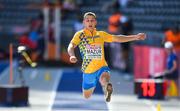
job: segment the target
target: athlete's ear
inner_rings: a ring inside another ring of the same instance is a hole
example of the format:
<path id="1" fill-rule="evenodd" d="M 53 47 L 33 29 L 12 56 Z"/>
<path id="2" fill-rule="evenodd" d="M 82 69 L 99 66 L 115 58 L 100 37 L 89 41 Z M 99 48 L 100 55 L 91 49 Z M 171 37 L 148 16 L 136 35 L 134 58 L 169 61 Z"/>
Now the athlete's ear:
<path id="1" fill-rule="evenodd" d="M 85 27 L 85 19 L 83 19 L 83 24 Z"/>

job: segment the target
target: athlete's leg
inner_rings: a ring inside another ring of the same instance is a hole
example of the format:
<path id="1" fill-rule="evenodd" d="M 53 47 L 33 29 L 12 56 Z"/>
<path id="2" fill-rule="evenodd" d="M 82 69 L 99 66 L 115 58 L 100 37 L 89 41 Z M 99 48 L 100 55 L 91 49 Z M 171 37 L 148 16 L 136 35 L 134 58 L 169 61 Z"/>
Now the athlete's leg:
<path id="1" fill-rule="evenodd" d="M 91 88 L 87 90 L 83 89 L 83 94 L 84 98 L 88 99 L 89 98 L 90 98 L 94 91 L 95 87 L 94 87 L 92 88 Z"/>
<path id="2" fill-rule="evenodd" d="M 100 83 L 103 87 L 107 85 L 109 83 L 110 79 L 110 74 L 107 72 L 103 72 L 100 77 L 99 81 Z"/>
<path id="3" fill-rule="evenodd" d="M 83 80 L 82 85 L 83 95 L 86 99 L 90 98 L 93 93 L 96 86 L 97 81 L 96 80 L 96 74 L 94 73 L 90 73 L 92 74 L 83 74 Z"/>
<path id="4" fill-rule="evenodd" d="M 100 77 L 99 80 L 101 84 L 104 91 L 106 97 L 106 101 L 109 102 L 111 98 L 111 95 L 113 91 L 112 84 L 108 81 L 110 81 L 110 74 L 107 72 L 103 72 Z"/>

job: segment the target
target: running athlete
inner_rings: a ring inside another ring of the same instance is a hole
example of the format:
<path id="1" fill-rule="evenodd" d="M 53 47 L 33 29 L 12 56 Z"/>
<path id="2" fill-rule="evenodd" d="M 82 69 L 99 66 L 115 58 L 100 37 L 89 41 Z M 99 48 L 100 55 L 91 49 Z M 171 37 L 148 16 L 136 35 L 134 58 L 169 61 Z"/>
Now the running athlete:
<path id="1" fill-rule="evenodd" d="M 144 33 L 140 33 L 136 35 L 131 35 L 127 36 L 123 35 L 112 35 L 103 31 L 97 31 L 96 28 L 97 22 L 95 13 L 91 12 L 88 12 L 84 14 L 83 23 L 84 27 L 85 28 L 81 30 L 77 32 L 76 32 L 70 43 L 68 47 L 68 53 L 70 57 L 70 62 L 72 63 L 76 63 L 77 59 L 74 52 L 74 50 L 78 45 L 83 60 L 81 69 L 83 73 L 83 79 L 82 84 L 83 96 L 88 99 L 92 94 L 96 86 L 96 83 L 99 81 L 103 89 L 105 96 L 106 101 L 109 102 L 111 99 L 111 95 L 113 91 L 113 88 L 111 83 L 110 82 L 110 70 L 106 62 L 104 55 L 104 43 L 107 42 L 126 42 L 139 40 L 143 40 L 147 37 Z"/>

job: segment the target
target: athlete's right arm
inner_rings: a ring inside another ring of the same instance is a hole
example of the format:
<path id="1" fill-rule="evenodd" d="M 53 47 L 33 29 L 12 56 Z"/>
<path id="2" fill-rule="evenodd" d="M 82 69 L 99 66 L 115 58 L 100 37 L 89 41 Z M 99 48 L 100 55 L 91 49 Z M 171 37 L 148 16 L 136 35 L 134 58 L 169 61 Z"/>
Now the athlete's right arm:
<path id="1" fill-rule="evenodd" d="M 76 63 L 77 61 L 77 59 L 75 55 L 74 50 L 75 49 L 77 45 L 76 45 L 71 42 L 70 43 L 68 47 L 68 53 L 70 57 L 70 62 L 72 63 Z"/>

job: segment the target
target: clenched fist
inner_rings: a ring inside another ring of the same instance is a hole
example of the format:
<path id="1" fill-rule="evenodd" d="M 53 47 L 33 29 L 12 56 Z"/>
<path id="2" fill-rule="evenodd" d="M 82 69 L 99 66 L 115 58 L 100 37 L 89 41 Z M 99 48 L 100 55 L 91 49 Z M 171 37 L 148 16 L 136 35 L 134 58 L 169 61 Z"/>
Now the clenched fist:
<path id="1" fill-rule="evenodd" d="M 146 34 L 144 33 L 138 33 L 136 36 L 136 40 L 145 40 L 146 38 Z"/>
<path id="2" fill-rule="evenodd" d="M 70 62 L 72 63 L 76 63 L 77 62 L 77 58 L 74 56 L 70 56 Z"/>

